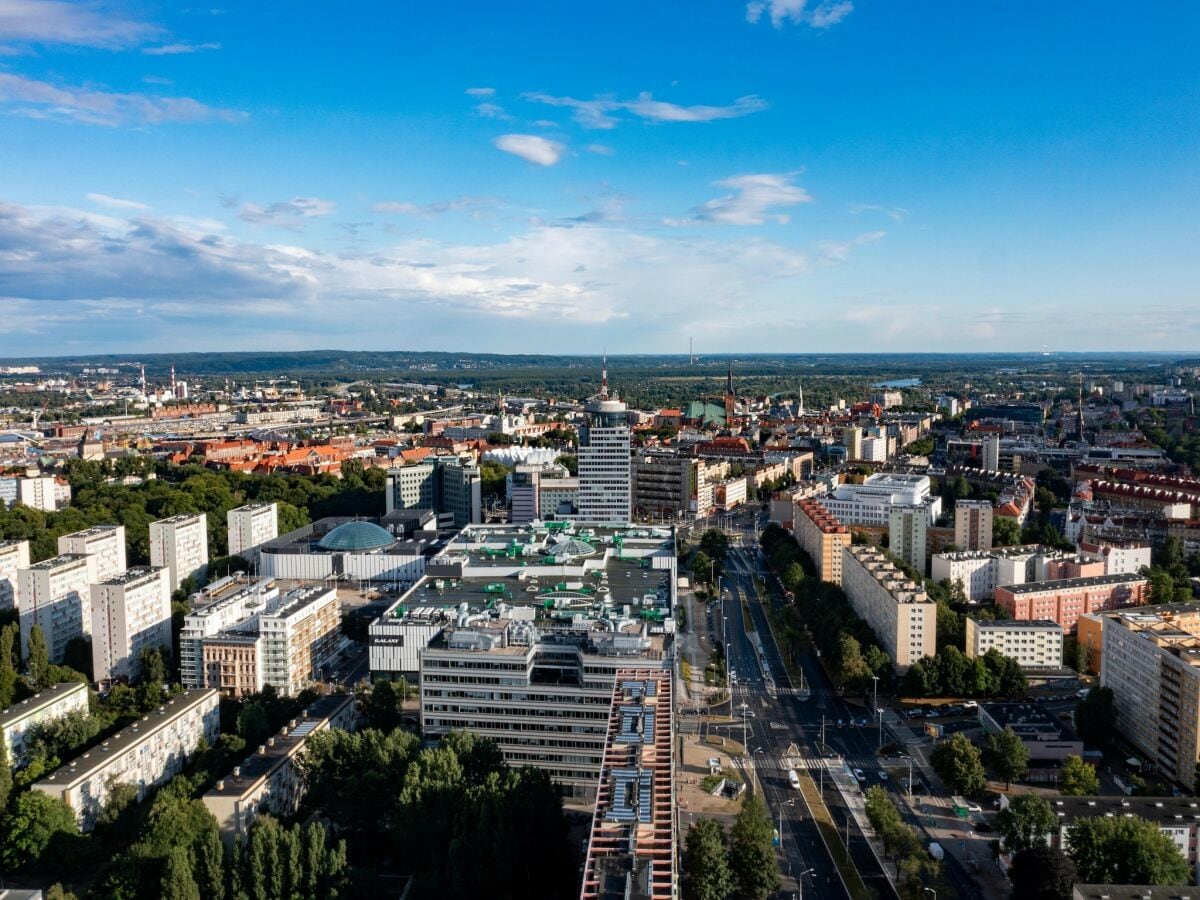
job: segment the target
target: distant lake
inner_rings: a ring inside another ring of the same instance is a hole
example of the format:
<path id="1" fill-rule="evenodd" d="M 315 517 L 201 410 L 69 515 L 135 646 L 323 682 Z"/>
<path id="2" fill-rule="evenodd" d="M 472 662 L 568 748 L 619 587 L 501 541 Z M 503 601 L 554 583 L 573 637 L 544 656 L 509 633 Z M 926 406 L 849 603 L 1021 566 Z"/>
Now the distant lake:
<path id="1" fill-rule="evenodd" d="M 871 387 L 882 388 L 909 388 L 918 386 L 922 383 L 920 378 L 908 378 L 906 379 L 899 379 L 874 383 Z"/>

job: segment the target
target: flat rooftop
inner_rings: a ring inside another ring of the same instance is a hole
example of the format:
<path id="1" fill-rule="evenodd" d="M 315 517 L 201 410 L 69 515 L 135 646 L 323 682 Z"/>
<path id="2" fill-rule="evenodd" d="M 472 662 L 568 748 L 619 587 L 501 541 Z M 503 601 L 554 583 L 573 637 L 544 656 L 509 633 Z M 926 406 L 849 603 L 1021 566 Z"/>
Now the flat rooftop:
<path id="1" fill-rule="evenodd" d="M 63 554 L 58 556 L 32 564 L 29 568 L 32 571 L 44 571 L 51 570 L 85 561 L 89 558 L 87 554 Z"/>
<path id="2" fill-rule="evenodd" d="M 1008 591 L 1014 594 L 1026 594 L 1068 590 L 1089 587 L 1113 586 L 1125 584 L 1143 583 L 1147 580 L 1140 575 L 1132 574 L 1106 575 L 1063 579 L 1006 586 L 997 589 Z"/>
<path id="3" fill-rule="evenodd" d="M 980 710 L 993 720 L 1000 729 L 1010 728 L 1025 741 L 1045 741 L 1050 740 L 1073 741 L 1078 740 L 1076 733 L 1066 722 L 1045 711 L 1035 704 L 1023 703 L 986 703 L 981 705 Z"/>
<path id="4" fill-rule="evenodd" d="M 1171 886 L 1088 884 L 1074 884 L 1073 889 L 1073 900 L 1200 900 L 1200 888 L 1193 886 Z"/>
<path id="5" fill-rule="evenodd" d="M 78 538 L 107 537 L 112 535 L 124 526 L 108 524 L 93 526 L 79 531 L 63 535 L 64 538 Z"/>
<path id="6" fill-rule="evenodd" d="M 129 750 L 145 741 L 158 731 L 172 723 L 176 718 L 203 702 L 209 697 L 217 698 L 218 693 L 214 688 L 185 691 L 169 699 L 161 706 L 142 717 L 116 734 L 60 767 L 37 783 L 58 786 L 69 786 L 85 778 L 93 772 L 104 767 Z"/>
<path id="7" fill-rule="evenodd" d="M 1063 630 L 1061 625 L 1051 620 L 981 620 L 971 618 L 977 627 L 984 630 L 1026 630 L 1032 628 L 1038 628 L 1062 632 Z"/>
<path id="8" fill-rule="evenodd" d="M 1159 823 L 1179 822 L 1180 826 L 1200 826 L 1200 802 L 1194 797 L 1152 796 L 1061 796 L 1048 799 L 1052 808 L 1065 824 L 1080 818 L 1106 816 L 1137 816 Z"/>
<path id="9" fill-rule="evenodd" d="M 165 569 L 164 567 L 148 566 L 134 566 L 102 582 L 103 585 L 114 586 L 126 585 L 153 577 Z"/>
<path id="10" fill-rule="evenodd" d="M 237 775 L 231 771 L 206 792 L 205 797 L 233 796 L 238 797 L 244 794 L 261 779 L 293 755 L 296 749 L 302 745 L 310 734 L 348 705 L 355 703 L 352 694 L 327 694 L 315 700 L 295 719 L 279 733 L 271 736 L 272 744 L 263 744 L 263 752 L 250 755 L 236 767 Z"/>
<path id="11" fill-rule="evenodd" d="M 56 702 L 69 695 L 82 691 L 86 696 L 87 690 L 87 685 L 81 682 L 65 682 L 55 684 L 27 698 L 12 705 L 0 712 L 0 729 L 4 728 L 37 710 L 49 704 Z"/>
<path id="12" fill-rule="evenodd" d="M 181 514 L 158 520 L 151 524 L 168 524 L 175 525 L 182 524 L 194 521 L 203 521 L 205 513 L 197 513 L 193 514 Z"/>

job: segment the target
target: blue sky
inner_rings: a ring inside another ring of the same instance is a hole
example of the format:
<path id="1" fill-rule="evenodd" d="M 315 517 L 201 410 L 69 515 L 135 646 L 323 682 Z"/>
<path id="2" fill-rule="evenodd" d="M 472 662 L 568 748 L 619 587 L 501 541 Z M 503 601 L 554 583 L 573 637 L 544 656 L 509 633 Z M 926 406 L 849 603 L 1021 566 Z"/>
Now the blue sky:
<path id="1" fill-rule="evenodd" d="M 686 2 L 241 3 L 219 8 L 164 4 L 0 0 L 0 354 L 333 348 L 546 352 L 686 352 L 690 336 L 698 351 L 1194 350 L 1200 342 L 1200 173 L 1200 8 L 1193 4 L 878 0 L 693 0 Z"/>

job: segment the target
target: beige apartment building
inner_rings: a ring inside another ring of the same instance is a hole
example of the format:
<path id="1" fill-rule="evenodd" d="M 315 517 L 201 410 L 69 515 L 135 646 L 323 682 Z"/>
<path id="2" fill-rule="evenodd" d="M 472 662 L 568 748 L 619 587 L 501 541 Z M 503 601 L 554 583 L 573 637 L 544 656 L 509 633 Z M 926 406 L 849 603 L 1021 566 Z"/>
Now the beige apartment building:
<path id="1" fill-rule="evenodd" d="M 965 621 L 965 643 L 966 655 L 971 658 L 983 657 L 990 649 L 996 649 L 1001 655 L 1014 658 L 1023 669 L 1056 668 L 1062 666 L 1064 634 L 1062 626 L 1052 621 L 980 620 L 968 616 Z"/>
<path id="2" fill-rule="evenodd" d="M 850 531 L 818 501 L 811 499 L 801 499 L 793 505 L 793 532 L 799 545 L 808 553 L 815 565 L 820 579 L 840 586 L 842 582 L 842 550 L 851 544 Z"/>
<path id="3" fill-rule="evenodd" d="M 993 543 L 993 507 L 990 501 L 958 500 L 955 505 L 955 545 L 961 550 L 990 550 Z"/>
<path id="4" fill-rule="evenodd" d="M 67 645 L 74 638 L 89 636 L 91 631 L 91 584 L 97 581 L 95 559 L 92 555 L 67 554 L 34 564 L 18 571 L 18 589 L 21 600 L 19 620 L 22 656 L 28 659 L 30 635 L 34 624 L 39 625 L 43 632 L 52 662 L 57 664 L 63 661 Z"/>
<path id="5" fill-rule="evenodd" d="M 170 573 L 171 592 L 178 590 L 185 579 L 189 577 L 201 579 L 208 561 L 208 538 L 206 513 L 178 515 L 151 523 L 149 527 L 151 565 L 166 567 Z"/>
<path id="6" fill-rule="evenodd" d="M 166 568 L 141 566 L 132 568 L 91 587 L 93 680 L 103 683 L 123 679 L 135 679 L 141 676 L 140 656 L 144 649 L 164 648 L 169 652 L 171 645 L 171 611 L 169 573 Z"/>
<path id="7" fill-rule="evenodd" d="M 1103 664 L 1101 668 L 1101 685 L 1112 690 L 1117 732 L 1139 750 L 1162 774 L 1189 788 L 1195 783 L 1200 750 L 1200 625 L 1168 614 L 1131 610 L 1102 616 Z"/>
<path id="8" fill-rule="evenodd" d="M 220 736 L 219 697 L 214 689 L 182 692 L 81 756 L 67 763 L 30 787 L 64 801 L 75 812 L 82 832 L 91 831 L 113 784 L 129 784 L 136 788 L 138 802 L 144 800 L 152 790 L 180 772 L 202 739 L 214 744 Z"/>
<path id="9" fill-rule="evenodd" d="M 913 663 L 936 652 L 936 604 L 930 600 L 922 587 L 911 580 L 891 562 L 883 551 L 876 547 L 851 545 L 842 550 L 842 587 L 854 611 L 868 623 L 881 645 L 890 656 L 899 671 L 903 672 Z"/>
<path id="10" fill-rule="evenodd" d="M 90 555 L 94 557 L 95 577 L 96 581 L 103 581 L 121 574 L 127 569 L 125 529 L 123 525 L 101 525 L 59 537 L 57 542 L 59 554 Z"/>
<path id="11" fill-rule="evenodd" d="M 0 541 L 0 610 L 20 609 L 18 571 L 23 568 L 28 568 L 30 564 L 29 540 Z"/>

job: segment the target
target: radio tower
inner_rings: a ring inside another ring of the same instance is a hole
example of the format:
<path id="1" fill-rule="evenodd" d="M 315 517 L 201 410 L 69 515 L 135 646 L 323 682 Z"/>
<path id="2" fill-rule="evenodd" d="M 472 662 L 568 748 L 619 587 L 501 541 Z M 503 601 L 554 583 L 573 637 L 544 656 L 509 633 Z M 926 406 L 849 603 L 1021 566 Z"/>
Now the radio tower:
<path id="1" fill-rule="evenodd" d="M 1081 443 L 1084 439 L 1084 423 L 1083 408 L 1082 385 L 1083 380 L 1082 376 L 1082 372 L 1079 373 L 1078 392 L 1077 421 L 1077 437 Z"/>
<path id="2" fill-rule="evenodd" d="M 602 355 L 602 367 L 600 393 L 600 397 L 605 400 L 608 396 L 608 380 L 606 360 L 606 353 Z"/>

